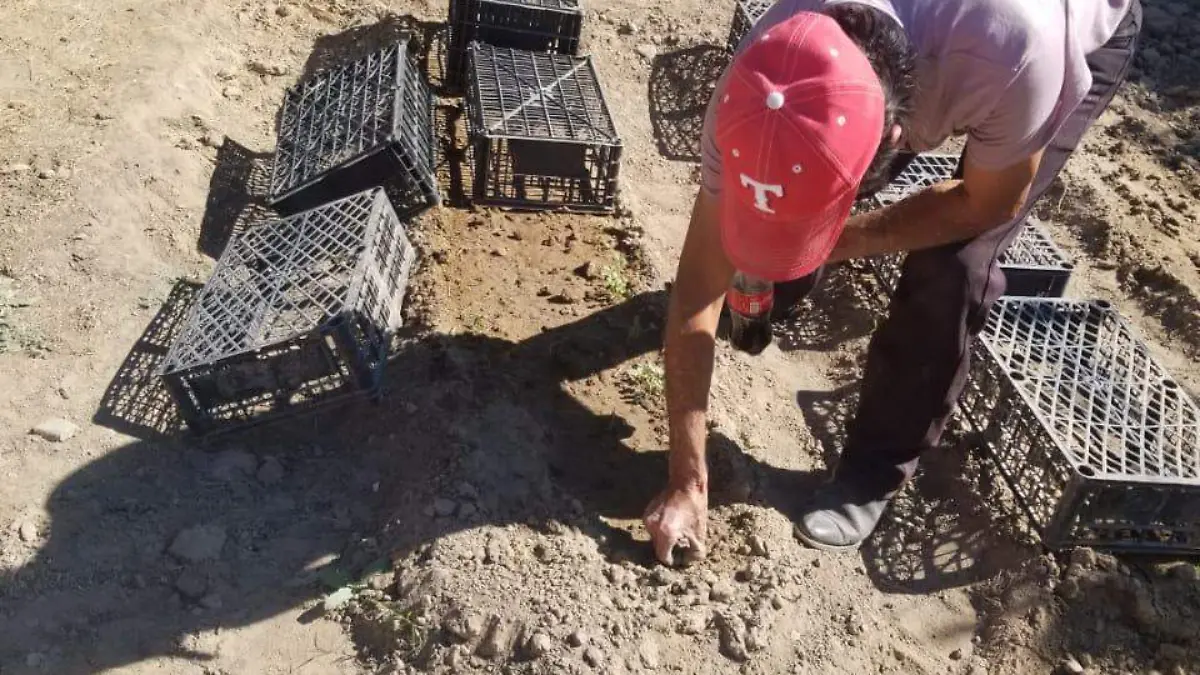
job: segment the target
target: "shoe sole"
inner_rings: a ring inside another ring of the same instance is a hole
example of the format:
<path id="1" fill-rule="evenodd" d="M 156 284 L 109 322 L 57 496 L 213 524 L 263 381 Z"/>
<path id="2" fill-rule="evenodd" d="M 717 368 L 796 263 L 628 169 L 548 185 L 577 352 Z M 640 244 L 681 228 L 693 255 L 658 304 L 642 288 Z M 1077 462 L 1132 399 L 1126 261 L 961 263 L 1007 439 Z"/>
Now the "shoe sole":
<path id="1" fill-rule="evenodd" d="M 797 527 L 794 530 L 794 535 L 809 547 L 824 551 L 837 553 L 852 552 L 857 551 L 862 545 L 863 541 L 855 544 L 838 545 L 821 542 L 810 537 L 801 528 Z"/>

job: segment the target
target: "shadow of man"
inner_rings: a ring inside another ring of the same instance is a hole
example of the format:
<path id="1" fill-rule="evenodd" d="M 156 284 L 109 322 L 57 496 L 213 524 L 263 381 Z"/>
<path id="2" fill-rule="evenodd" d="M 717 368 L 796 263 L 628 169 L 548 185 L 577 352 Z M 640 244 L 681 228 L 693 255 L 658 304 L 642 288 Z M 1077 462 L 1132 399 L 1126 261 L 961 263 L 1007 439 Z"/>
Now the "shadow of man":
<path id="1" fill-rule="evenodd" d="M 598 413 L 566 387 L 660 347 L 659 323 L 666 293 L 648 293 L 518 343 L 479 335 L 423 335 L 404 342 L 388 373 L 392 390 L 382 407 L 354 404 L 199 444 L 173 437 L 141 441 L 111 451 L 64 479 L 48 499 L 49 536 L 29 563 L 5 574 L 0 587 L 0 663 L 21 665 L 32 652 L 46 655 L 40 665 L 58 673 L 89 673 L 165 655 L 201 663 L 216 658 L 188 640 L 201 632 L 252 624 L 296 609 L 320 595 L 315 579 L 324 568 L 359 574 L 390 554 L 400 555 L 462 528 L 519 523 L 570 522 L 598 540 L 604 556 L 652 562 L 649 548 L 609 522 L 635 521 L 666 477 L 665 452 L 637 452 L 628 441 L 633 426 L 618 415 Z M 472 518 L 429 518 L 428 506 L 449 487 L 469 482 L 477 493 L 477 511 Z M 712 462 L 761 473 L 774 471 L 745 458 L 729 439 L 715 438 Z M 721 488 L 731 471 L 715 470 L 714 503 L 746 496 Z"/>

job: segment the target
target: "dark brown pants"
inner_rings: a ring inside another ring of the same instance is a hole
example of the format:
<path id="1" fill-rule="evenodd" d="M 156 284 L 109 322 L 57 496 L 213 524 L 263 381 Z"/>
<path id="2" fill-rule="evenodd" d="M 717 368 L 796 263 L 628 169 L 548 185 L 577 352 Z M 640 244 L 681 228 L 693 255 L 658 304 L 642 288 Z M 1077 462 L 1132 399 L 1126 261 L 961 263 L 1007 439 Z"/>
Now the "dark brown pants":
<path id="1" fill-rule="evenodd" d="M 1142 22 L 1140 3 L 1136 0 L 1113 38 L 1101 49 L 1087 58 L 1094 81 L 1088 94 L 1045 151 L 1036 181 L 1020 216 L 974 239 L 908 253 L 886 318 L 871 339 L 858 410 L 848 430 L 847 444 L 838 469 L 839 478 L 851 480 L 872 491 L 894 489 L 915 471 L 921 452 L 936 445 L 965 384 L 970 368 L 970 343 L 981 328 L 991 305 L 1005 292 L 1005 280 L 997 260 L 1024 226 L 1028 212 L 1057 175 L 1085 133 L 1109 103 L 1132 63 Z M 912 157 L 899 157 L 893 171 L 898 174 Z"/>

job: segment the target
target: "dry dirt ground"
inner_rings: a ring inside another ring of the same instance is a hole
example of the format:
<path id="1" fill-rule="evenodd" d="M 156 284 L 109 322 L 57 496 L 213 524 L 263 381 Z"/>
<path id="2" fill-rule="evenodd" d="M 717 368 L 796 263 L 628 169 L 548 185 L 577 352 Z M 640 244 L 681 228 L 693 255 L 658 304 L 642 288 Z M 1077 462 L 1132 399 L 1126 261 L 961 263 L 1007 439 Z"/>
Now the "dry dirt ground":
<path id="1" fill-rule="evenodd" d="M 594 55 L 625 145 L 622 210 L 616 217 L 522 214 L 446 205 L 410 225 L 422 257 L 407 301 L 408 322 L 381 406 L 359 403 L 207 442 L 185 439 L 149 372 L 222 247 L 255 203 L 273 142 L 274 113 L 286 85 L 395 33 L 408 15 L 436 23 L 447 14 L 442 2 L 97 0 L 6 0 L 0 8 L 0 620 L 0 673 L 658 672 L 853 673 L 1198 672 L 1200 589 L 1192 563 L 1039 549 L 997 478 L 977 453 L 954 443 L 934 454 L 862 553 L 837 557 L 801 547 L 791 535 L 798 499 L 816 484 L 837 452 L 867 338 L 878 316 L 853 265 L 835 274 L 770 350 L 755 359 L 720 347 L 712 401 L 712 557 L 687 571 L 653 565 L 638 516 L 663 479 L 665 441 L 658 348 L 665 298 L 695 187 L 695 137 L 707 90 L 720 68 L 731 2 L 594 2 L 585 15 L 585 49 Z M 1077 260 L 1069 295 L 1109 299 L 1143 332 L 1156 355 L 1194 397 L 1200 389 L 1200 246 L 1197 235 L 1200 8 L 1188 2 L 1148 0 L 1146 41 L 1136 73 L 1041 208 L 1058 242 Z M 461 125 L 451 99 L 442 101 L 443 170 L 461 152 Z M 68 423 L 37 436 L 30 430 L 54 418 Z"/>

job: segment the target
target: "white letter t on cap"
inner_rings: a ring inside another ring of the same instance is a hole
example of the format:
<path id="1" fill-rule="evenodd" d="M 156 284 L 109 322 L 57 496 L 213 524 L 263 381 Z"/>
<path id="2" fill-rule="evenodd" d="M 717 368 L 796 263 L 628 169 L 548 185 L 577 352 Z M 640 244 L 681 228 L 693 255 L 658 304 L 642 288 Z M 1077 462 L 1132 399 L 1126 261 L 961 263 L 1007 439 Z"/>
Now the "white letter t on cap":
<path id="1" fill-rule="evenodd" d="M 784 194 L 782 185 L 778 185 L 766 184 L 756 181 L 745 174 L 740 174 L 740 179 L 742 187 L 753 187 L 755 194 L 755 205 L 757 209 L 766 213 L 774 214 L 775 212 L 770 206 L 768 199 L 768 195 L 772 195 L 783 198 Z"/>

